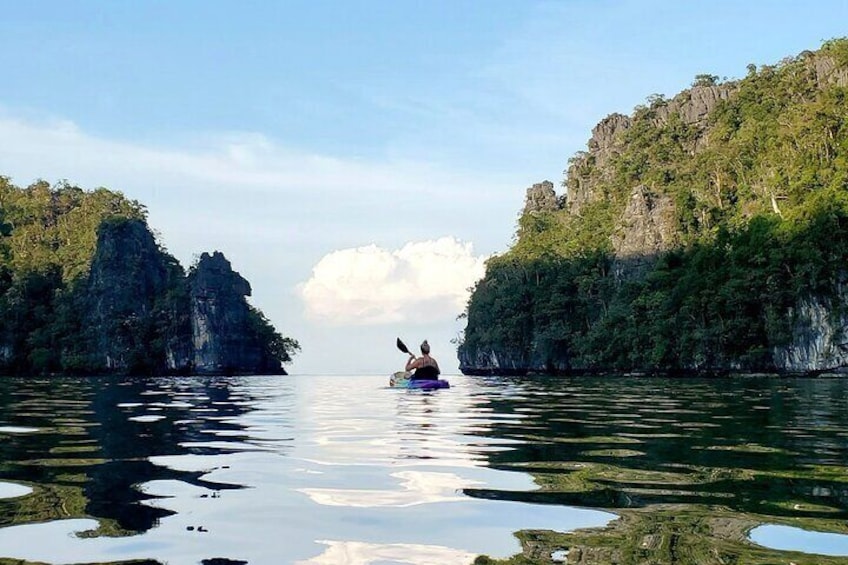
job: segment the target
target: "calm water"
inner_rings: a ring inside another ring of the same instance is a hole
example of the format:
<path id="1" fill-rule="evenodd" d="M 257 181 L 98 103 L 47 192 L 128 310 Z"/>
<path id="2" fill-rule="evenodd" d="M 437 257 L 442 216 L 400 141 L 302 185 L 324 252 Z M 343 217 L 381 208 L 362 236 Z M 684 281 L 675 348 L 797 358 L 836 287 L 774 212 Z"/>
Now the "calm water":
<path id="1" fill-rule="evenodd" d="M 470 563 L 480 554 L 502 559 L 520 553 L 537 562 L 593 562 L 718 563 L 731 556 L 748 563 L 848 563 L 848 380 L 778 379 L 681 380 L 604 378 L 582 379 L 526 379 L 451 377 L 451 390 L 428 392 L 386 389 L 386 377 L 294 377 L 226 378 L 0 380 L 0 556 L 46 563 L 110 563 L 131 560 L 175 564 L 307 564 Z"/>

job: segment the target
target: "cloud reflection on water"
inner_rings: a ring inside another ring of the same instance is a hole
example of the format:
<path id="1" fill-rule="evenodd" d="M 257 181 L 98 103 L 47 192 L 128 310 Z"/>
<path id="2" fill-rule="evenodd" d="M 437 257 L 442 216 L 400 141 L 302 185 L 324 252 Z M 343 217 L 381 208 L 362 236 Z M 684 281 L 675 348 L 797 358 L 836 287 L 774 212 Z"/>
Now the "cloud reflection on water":
<path id="1" fill-rule="evenodd" d="M 463 479 L 454 473 L 402 471 L 389 475 L 402 480 L 400 485 L 404 490 L 335 489 L 321 488 L 310 488 L 298 489 L 318 504 L 329 506 L 340 506 L 366 508 L 385 507 L 403 507 L 436 502 L 459 501 L 464 499 L 461 489 L 477 484 L 484 484 L 479 481 L 471 481 Z"/>
<path id="2" fill-rule="evenodd" d="M 475 559 L 476 555 L 472 553 L 440 546 L 413 544 L 378 544 L 344 541 L 317 540 L 328 547 L 321 555 L 304 561 L 298 561 L 295 565 L 365 565 L 386 562 L 402 564 L 425 565 L 443 565 L 447 563 L 470 563 Z"/>

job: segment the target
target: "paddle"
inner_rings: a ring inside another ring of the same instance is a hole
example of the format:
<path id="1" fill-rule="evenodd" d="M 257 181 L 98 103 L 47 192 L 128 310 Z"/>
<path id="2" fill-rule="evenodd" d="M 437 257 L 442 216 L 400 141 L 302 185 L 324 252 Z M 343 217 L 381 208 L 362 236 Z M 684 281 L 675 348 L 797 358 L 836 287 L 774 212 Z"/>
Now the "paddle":
<path id="1" fill-rule="evenodd" d="M 414 357 L 414 354 L 409 351 L 407 347 L 400 339 L 401 338 L 397 338 L 396 343 L 397 348 L 402 352 L 406 353 Z"/>
<path id="2" fill-rule="evenodd" d="M 396 386 L 396 378 L 402 382 L 406 382 L 410 377 L 411 373 L 407 371 L 401 371 L 393 375 L 390 380 L 390 386 Z M 409 354 L 413 359 L 415 356 L 408 349 L 406 345 L 397 337 L 396 344 L 397 348 L 402 352 Z"/>

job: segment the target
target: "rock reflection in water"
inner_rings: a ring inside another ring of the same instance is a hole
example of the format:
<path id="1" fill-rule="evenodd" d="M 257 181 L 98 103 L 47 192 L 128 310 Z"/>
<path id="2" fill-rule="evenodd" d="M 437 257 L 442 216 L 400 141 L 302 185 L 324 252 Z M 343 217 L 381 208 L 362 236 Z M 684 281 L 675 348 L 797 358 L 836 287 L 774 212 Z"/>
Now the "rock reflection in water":
<path id="1" fill-rule="evenodd" d="M 217 380 L 67 379 L 3 379 L 0 384 L 5 402 L 0 403 L 0 424 L 8 424 L 0 432 L 11 440 L 0 442 L 0 454 L 5 462 L 0 478 L 31 484 L 35 487 L 33 494 L 13 503 L 3 502 L 0 524 L 5 526 L 30 522 L 95 517 L 99 520 L 96 535 L 121 535 L 146 531 L 157 525 L 169 512 L 143 503 L 151 497 L 135 487 L 148 481 L 175 480 L 204 487 L 234 488 L 230 485 L 219 486 L 208 483 L 201 472 L 181 473 L 151 463 L 150 456 L 161 453 L 178 454 L 192 451 L 179 446 L 187 440 L 201 438 L 206 422 L 186 416 L 191 408 L 209 404 L 213 399 L 226 400 L 229 395 L 228 384 Z M 152 395 L 177 398 L 186 393 L 193 399 L 191 403 L 153 404 L 144 400 Z M 227 417 L 235 417 L 243 410 L 220 404 L 214 412 Z M 36 432 L 22 435 L 21 430 Z M 148 417 L 155 409 L 156 417 Z"/>
<path id="2" fill-rule="evenodd" d="M 479 400 L 461 394 L 450 396 L 405 395 L 379 387 L 360 405 L 352 404 L 331 379 L 160 380 L 148 381 L 59 381 L 59 389 L 77 388 L 73 395 L 56 399 L 45 384 L 22 383 L 15 391 L 25 404 L 39 408 L 26 414 L 50 432 L 36 444 L 20 443 L 8 452 L 14 462 L 6 476 L 34 478 L 37 490 L 7 516 L 29 516 L 0 529 L 0 555 L 51 562 L 95 562 L 153 558 L 171 563 L 230 562 L 271 563 L 334 559 L 341 555 L 350 562 L 390 559 L 416 563 L 449 559 L 467 562 L 483 551 L 504 557 L 520 549 L 511 533 L 522 527 L 556 527 L 562 530 L 604 525 L 614 516 L 596 511 L 469 498 L 462 490 L 479 485 L 516 490 L 535 488 L 528 474 L 497 471 L 486 466 L 489 454 L 510 449 L 516 441 L 481 435 L 495 421 L 520 422 L 522 418 L 478 410 Z M 8 419 L 21 416 L 20 404 L 8 408 Z"/>
<path id="3" fill-rule="evenodd" d="M 845 533 L 848 514 L 848 458 L 846 384 L 844 380 L 753 378 L 708 380 L 698 379 L 536 379 L 519 380 L 514 386 L 526 386 L 520 406 L 540 423 L 530 434 L 521 426 L 495 426 L 495 435 L 527 440 L 512 451 L 491 454 L 491 466 L 531 472 L 540 488 L 535 493 L 473 488 L 465 490 L 470 496 L 608 508 L 623 516 L 601 533 L 556 535 L 549 532 L 521 532 L 526 555 L 540 556 L 559 547 L 570 547 L 569 563 L 727 563 L 848 563 L 848 557 L 821 557 L 798 537 L 797 545 L 780 547 L 797 553 L 787 553 L 754 546 L 747 540 L 747 531 L 761 523 L 789 523 L 806 528 Z M 496 395 L 491 399 L 498 412 L 510 412 L 513 401 Z"/>
<path id="4" fill-rule="evenodd" d="M 0 556 L 54 563 L 152 559 L 174 563 L 288 563 L 469 562 L 480 552 L 500 560 L 520 551 L 527 562 L 550 562 L 551 555 L 566 556 L 569 563 L 847 563 L 847 558 L 812 555 L 813 544 L 801 539 L 795 553 L 760 547 L 747 540 L 748 531 L 761 524 L 782 524 L 844 534 L 848 517 L 848 413 L 845 381 L 756 379 L 690 380 L 592 378 L 578 379 L 453 378 L 451 390 L 427 393 L 385 389 L 384 377 L 359 377 L 359 387 L 369 392 L 353 399 L 344 379 L 329 377 L 206 379 L 0 381 L 0 484 L 32 485 L 32 493 L 0 502 Z"/>

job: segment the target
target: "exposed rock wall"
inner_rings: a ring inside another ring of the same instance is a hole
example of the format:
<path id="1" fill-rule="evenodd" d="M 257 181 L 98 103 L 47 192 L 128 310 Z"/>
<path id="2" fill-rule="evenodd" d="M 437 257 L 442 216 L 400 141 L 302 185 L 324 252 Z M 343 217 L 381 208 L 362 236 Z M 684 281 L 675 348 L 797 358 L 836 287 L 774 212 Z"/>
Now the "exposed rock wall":
<path id="1" fill-rule="evenodd" d="M 458 350 L 459 368 L 463 374 L 472 375 L 487 375 L 491 374 L 506 375 L 524 375 L 530 372 L 544 372 L 544 364 L 523 352 L 501 349 L 497 351 L 492 349 L 484 351 L 479 350 L 471 351 L 462 347 Z"/>
<path id="2" fill-rule="evenodd" d="M 828 85 L 833 85 L 841 87 L 848 87 L 848 68 L 838 66 L 837 62 L 831 57 L 812 57 L 811 64 L 820 88 Z"/>
<path id="3" fill-rule="evenodd" d="M 232 270 L 230 262 L 218 251 L 211 254 L 203 253 L 197 265 L 188 277 L 190 292 L 192 338 L 194 371 L 203 374 L 238 373 L 264 371 L 281 372 L 281 365 L 270 358 L 262 349 L 251 329 L 251 314 L 244 298 L 251 295 L 251 285 L 238 273 Z"/>
<path id="4" fill-rule="evenodd" d="M 88 301 L 87 322 L 94 335 L 93 351 L 106 371 L 129 371 L 144 360 L 132 358 L 133 352 L 143 351 L 149 355 L 146 340 L 150 339 L 153 322 L 153 313 L 156 297 L 164 293 L 167 287 L 167 275 L 162 255 L 144 222 L 134 220 L 103 223 L 99 231 L 96 251 L 92 261 L 88 283 Z"/>
<path id="5" fill-rule="evenodd" d="M 600 180 L 608 180 L 610 163 L 624 146 L 626 133 L 633 125 L 633 118 L 615 112 L 602 120 L 592 129 L 592 135 L 587 144 L 588 151 L 581 152 L 572 159 L 566 172 L 567 208 L 573 214 L 579 215 L 582 206 L 604 196 L 595 189 Z M 738 90 L 737 83 L 725 83 L 720 85 L 696 86 L 682 92 L 666 103 L 661 103 L 651 109 L 653 125 L 660 126 L 666 125 L 672 115 L 676 115 L 687 125 L 694 125 L 703 131 L 706 127 L 706 121 L 709 114 L 722 100 L 727 100 Z M 697 136 L 691 151 L 697 151 L 705 142 L 705 137 Z"/>
<path id="6" fill-rule="evenodd" d="M 546 180 L 540 183 L 536 183 L 526 190 L 525 205 L 523 214 L 531 214 L 541 212 L 545 212 L 558 210 L 561 206 L 552 182 Z"/>
<path id="7" fill-rule="evenodd" d="M 609 162 L 620 150 L 623 145 L 625 132 L 633 125 L 630 117 L 615 113 L 608 116 L 595 126 L 592 131 L 592 136 L 588 142 L 588 151 L 579 153 L 572 159 L 566 173 L 566 207 L 571 214 L 579 216 L 582 206 L 603 196 L 594 190 L 600 179 L 594 177 L 600 173 L 601 177 L 607 174 Z"/>
<path id="8" fill-rule="evenodd" d="M 616 259 L 614 269 L 618 277 L 628 277 L 638 275 L 651 265 L 659 254 L 672 249 L 677 242 L 677 234 L 674 203 L 668 195 L 654 193 L 643 185 L 638 185 L 632 192 L 628 203 L 617 223 L 619 227 L 611 236 L 611 242 Z"/>
<path id="9" fill-rule="evenodd" d="M 174 259 L 160 250 L 145 223 L 138 220 L 123 220 L 104 224 L 100 229 L 97 246 L 87 283 L 84 314 L 92 343 L 84 347 L 93 358 L 92 364 L 109 373 L 163 373 L 231 374 L 240 373 L 285 374 L 280 363 L 267 349 L 256 331 L 254 315 L 244 298 L 251 295 L 250 283 L 231 269 L 229 261 L 220 253 L 204 254 L 187 278 Z"/>
<path id="10" fill-rule="evenodd" d="M 529 373 L 546 374 L 553 374 L 564 373 L 573 369 L 569 364 L 567 356 L 555 358 L 543 355 L 535 348 L 528 354 L 515 350 L 493 349 L 470 351 L 466 348 L 461 347 L 458 351 L 459 369 L 465 375 L 525 375 Z"/>
<path id="11" fill-rule="evenodd" d="M 772 355 L 775 366 L 785 371 L 794 372 L 848 371 L 848 312 L 843 308 L 835 308 L 834 304 L 848 304 L 848 288 L 839 284 L 838 291 L 832 299 L 823 299 L 819 297 L 805 297 L 799 300 L 795 309 L 788 314 L 793 319 L 792 338 L 788 346 L 773 348 Z"/>
<path id="12" fill-rule="evenodd" d="M 678 94 L 666 104 L 658 106 L 655 110 L 654 123 L 659 126 L 667 124 L 671 115 L 678 115 L 686 125 L 697 125 L 703 128 L 706 124 L 706 119 L 720 101 L 727 100 L 739 89 L 737 83 L 730 82 L 714 85 L 695 86 Z"/>

